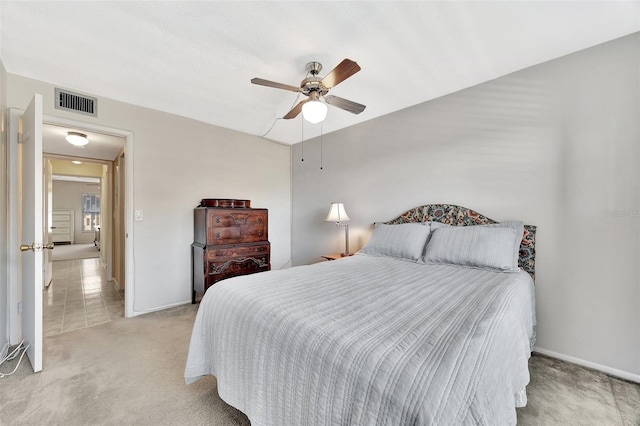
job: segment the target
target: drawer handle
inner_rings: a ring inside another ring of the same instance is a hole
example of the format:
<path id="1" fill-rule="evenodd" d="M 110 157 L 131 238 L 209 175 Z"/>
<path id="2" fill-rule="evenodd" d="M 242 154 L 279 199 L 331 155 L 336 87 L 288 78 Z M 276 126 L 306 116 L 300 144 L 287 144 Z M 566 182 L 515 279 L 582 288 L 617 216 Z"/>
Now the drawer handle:
<path id="1" fill-rule="evenodd" d="M 221 222 L 221 218 L 220 217 L 216 217 L 215 222 L 219 224 Z"/>
<path id="2" fill-rule="evenodd" d="M 215 235 L 216 238 L 220 238 L 221 237 L 221 233 L 220 232 L 216 232 Z"/>
<path id="3" fill-rule="evenodd" d="M 258 231 L 258 236 L 262 236 L 263 235 L 263 231 L 261 230 Z"/>
<path id="4" fill-rule="evenodd" d="M 258 223 L 262 223 L 263 221 L 262 217 L 259 217 L 257 220 Z"/>

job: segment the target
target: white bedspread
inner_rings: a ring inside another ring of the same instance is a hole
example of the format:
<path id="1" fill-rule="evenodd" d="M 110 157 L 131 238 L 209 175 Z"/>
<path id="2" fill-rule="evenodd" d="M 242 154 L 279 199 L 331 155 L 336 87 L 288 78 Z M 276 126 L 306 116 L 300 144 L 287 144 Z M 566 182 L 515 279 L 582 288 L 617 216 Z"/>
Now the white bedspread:
<path id="1" fill-rule="evenodd" d="M 207 291 L 200 305 L 194 325 L 185 374 L 186 383 L 190 383 L 207 374 L 217 376 L 219 395 L 231 405 L 244 412 L 254 425 L 300 426 L 305 425 L 499 425 L 516 423 L 515 397 L 529 382 L 528 361 L 535 320 L 533 282 L 527 273 L 497 273 L 467 268 L 418 264 L 398 260 L 357 255 L 345 259 L 233 278 L 217 283 Z"/>

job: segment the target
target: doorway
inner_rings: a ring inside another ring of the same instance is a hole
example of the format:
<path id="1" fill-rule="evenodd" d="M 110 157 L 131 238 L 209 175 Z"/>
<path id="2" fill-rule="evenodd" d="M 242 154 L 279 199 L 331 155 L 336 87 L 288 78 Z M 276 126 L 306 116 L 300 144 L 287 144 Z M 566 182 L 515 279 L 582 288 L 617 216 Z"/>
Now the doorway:
<path id="1" fill-rule="evenodd" d="M 44 125 L 51 125 L 64 133 L 72 128 L 87 133 L 94 143 L 90 143 L 84 150 L 69 147 L 68 143 L 59 138 L 53 140 L 59 143 L 54 147 L 45 147 L 47 151 L 64 157 L 84 155 L 91 159 L 100 158 L 105 149 L 111 149 L 106 161 L 110 161 L 110 175 L 103 177 L 111 182 L 112 193 L 107 196 L 112 203 L 114 215 L 113 224 L 121 231 L 116 233 L 110 231 L 108 222 L 103 223 L 100 232 L 101 246 L 111 244 L 112 250 L 104 250 L 107 277 L 114 280 L 124 289 L 125 299 L 125 317 L 134 316 L 134 298 L 133 227 L 133 133 L 130 131 L 107 127 L 51 116 L 44 116 Z M 103 148 L 97 150 L 95 155 L 87 155 L 96 148 Z M 114 155 L 114 143 L 119 153 Z M 121 147 L 124 140 L 124 148 Z"/>

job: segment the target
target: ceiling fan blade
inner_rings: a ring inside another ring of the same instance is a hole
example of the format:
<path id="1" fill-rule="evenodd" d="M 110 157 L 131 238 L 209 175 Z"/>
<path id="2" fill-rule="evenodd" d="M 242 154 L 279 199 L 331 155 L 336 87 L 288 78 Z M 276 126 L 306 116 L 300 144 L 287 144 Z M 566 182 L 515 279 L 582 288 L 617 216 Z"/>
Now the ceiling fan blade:
<path id="1" fill-rule="evenodd" d="M 324 96 L 326 103 L 339 108 L 345 110 L 354 114 L 358 114 L 362 112 L 366 107 L 366 106 L 349 100 L 332 95 Z"/>
<path id="2" fill-rule="evenodd" d="M 361 70 L 360 66 L 355 62 L 349 59 L 344 59 L 341 63 L 336 66 L 332 71 L 323 78 L 321 82 L 325 87 L 329 89 L 337 85 L 354 74 Z"/>
<path id="3" fill-rule="evenodd" d="M 283 119 L 290 119 L 294 118 L 298 116 L 302 110 L 302 106 L 307 102 L 308 102 L 308 99 L 306 99 L 300 102 L 283 117 Z"/>
<path id="4" fill-rule="evenodd" d="M 252 80 L 251 78 L 251 83 L 280 89 L 287 90 L 295 92 L 299 92 L 301 88 L 294 86 L 288 85 L 267 80 L 259 78 L 253 78 Z"/>

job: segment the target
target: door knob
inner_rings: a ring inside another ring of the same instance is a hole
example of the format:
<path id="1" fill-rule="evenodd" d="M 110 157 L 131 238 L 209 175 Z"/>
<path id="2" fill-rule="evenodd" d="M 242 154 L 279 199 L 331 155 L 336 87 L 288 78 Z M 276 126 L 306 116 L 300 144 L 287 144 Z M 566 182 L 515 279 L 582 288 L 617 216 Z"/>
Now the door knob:
<path id="1" fill-rule="evenodd" d="M 45 245 L 43 245 L 39 243 L 34 243 L 30 245 L 21 244 L 20 249 L 21 252 L 32 250 L 30 251 L 39 251 L 43 249 L 54 249 L 54 244 L 52 243 Z"/>

